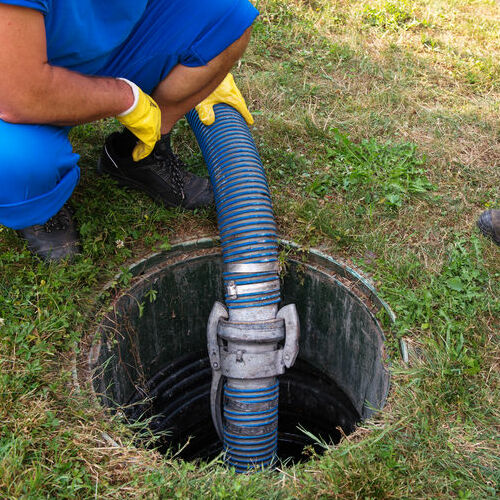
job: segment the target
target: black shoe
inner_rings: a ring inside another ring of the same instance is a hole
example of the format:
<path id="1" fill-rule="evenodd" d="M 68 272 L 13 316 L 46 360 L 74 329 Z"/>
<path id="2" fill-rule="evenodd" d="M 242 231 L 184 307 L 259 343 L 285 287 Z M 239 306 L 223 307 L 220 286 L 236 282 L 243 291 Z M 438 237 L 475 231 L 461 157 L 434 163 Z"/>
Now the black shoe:
<path id="1" fill-rule="evenodd" d="M 494 210 L 490 209 L 483 212 L 480 216 L 477 222 L 477 226 L 483 234 L 485 236 L 493 240 L 496 244 L 500 246 L 500 209 Z"/>
<path id="2" fill-rule="evenodd" d="M 195 175 L 185 170 L 185 165 L 172 151 L 170 144 L 170 134 L 164 135 L 157 143 L 152 153 L 141 161 L 134 162 L 132 158 L 132 151 L 138 139 L 126 129 L 124 131 L 111 134 L 106 140 L 102 154 L 98 164 L 98 172 L 106 173 L 117 180 L 119 185 L 131 187 L 145 192 L 155 200 L 169 207 L 178 206 L 191 209 L 210 205 L 214 203 L 213 191 L 209 180 Z"/>
<path id="3" fill-rule="evenodd" d="M 27 240 L 28 246 L 31 252 L 37 255 L 46 261 L 57 261 L 71 258 L 80 252 L 79 240 L 69 207 L 65 204 L 59 211 L 59 212 L 42 225 L 34 225 L 17 231 L 20 236 Z"/>

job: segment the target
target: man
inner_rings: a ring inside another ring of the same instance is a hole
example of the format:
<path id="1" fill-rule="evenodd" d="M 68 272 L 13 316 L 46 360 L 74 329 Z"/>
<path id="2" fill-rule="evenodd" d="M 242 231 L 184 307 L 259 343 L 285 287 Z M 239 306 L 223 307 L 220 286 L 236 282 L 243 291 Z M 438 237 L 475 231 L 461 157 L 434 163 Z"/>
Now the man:
<path id="1" fill-rule="evenodd" d="M 192 208 L 212 203 L 213 197 L 209 182 L 182 169 L 182 162 L 171 152 L 169 134 L 173 126 L 183 115 L 217 90 L 220 101 L 224 101 L 224 88 L 238 97 L 235 105 L 251 120 L 232 79 L 224 80 L 231 67 L 242 55 L 249 41 L 250 27 L 258 13 L 249 0 L 0 0 L 0 223 L 17 230 L 28 242 L 29 248 L 43 258 L 55 260 L 70 257 L 79 250 L 77 235 L 66 203 L 79 180 L 78 155 L 73 152 L 67 136 L 71 126 L 113 116 L 126 127 L 123 132 L 112 134 L 106 141 L 99 168 L 119 180 L 119 184 L 141 189 L 165 205 Z"/>

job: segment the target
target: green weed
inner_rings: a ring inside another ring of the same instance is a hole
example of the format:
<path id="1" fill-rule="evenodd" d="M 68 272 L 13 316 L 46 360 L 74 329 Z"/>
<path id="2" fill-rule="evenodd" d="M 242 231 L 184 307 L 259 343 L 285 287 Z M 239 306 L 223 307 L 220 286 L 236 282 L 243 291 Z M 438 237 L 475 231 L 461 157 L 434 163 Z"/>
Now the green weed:
<path id="1" fill-rule="evenodd" d="M 448 361 L 446 373 L 459 375 L 464 374 L 475 375 L 481 370 L 480 358 L 476 354 L 475 343 L 479 340 L 469 336 L 471 318 L 479 317 L 489 310 L 494 316 L 500 314 L 500 303 L 487 300 L 498 292 L 492 284 L 482 262 L 482 248 L 479 240 L 474 236 L 470 241 L 459 240 L 450 245 L 446 253 L 446 260 L 439 272 L 429 275 L 422 264 L 410 255 L 405 255 L 405 261 L 395 275 L 399 276 L 404 275 L 409 283 L 418 283 L 418 287 L 408 288 L 407 283 L 384 279 L 381 287 L 394 308 L 398 318 L 396 325 L 397 335 L 408 336 L 412 331 L 425 332 L 427 340 L 432 347 L 446 354 Z M 387 263 L 380 263 L 381 268 L 386 269 Z"/>
<path id="2" fill-rule="evenodd" d="M 426 20 L 419 20 L 416 15 L 414 2 L 403 0 L 389 0 L 378 6 L 372 4 L 365 6 L 362 12 L 364 22 L 369 25 L 378 27 L 385 30 L 391 29 L 395 30 L 403 28 L 408 29 L 418 27 L 427 27 L 430 23 Z"/>
<path id="3" fill-rule="evenodd" d="M 400 207 L 413 195 L 422 194 L 435 188 L 426 177 L 425 164 L 425 157 L 418 155 L 416 145 L 408 143 L 380 143 L 375 139 L 363 139 L 360 143 L 356 144 L 338 130 L 334 128 L 331 132 L 331 139 L 326 146 L 326 164 L 309 186 L 308 191 L 312 194 L 322 197 L 340 189 L 344 191 L 347 199 L 356 199 L 358 203 L 358 212 L 364 212 L 375 204 L 381 204 L 391 207 Z"/>

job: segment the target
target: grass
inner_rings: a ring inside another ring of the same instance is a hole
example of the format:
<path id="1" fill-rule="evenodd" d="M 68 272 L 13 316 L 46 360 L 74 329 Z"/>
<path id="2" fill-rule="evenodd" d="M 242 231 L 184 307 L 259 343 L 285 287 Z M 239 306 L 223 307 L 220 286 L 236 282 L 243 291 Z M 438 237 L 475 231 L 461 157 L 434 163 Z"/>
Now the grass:
<path id="1" fill-rule="evenodd" d="M 71 265 L 45 265 L 33 258 L 13 231 L 0 227 L 0 498 L 371 498 L 496 498 L 499 489 L 498 422 L 499 249 L 479 236 L 474 223 L 482 209 L 499 206 L 500 164 L 500 9 L 494 0 L 395 0 L 364 2 L 326 0 L 261 0 L 252 44 L 234 73 L 257 119 L 253 131 L 270 179 L 280 231 L 288 238 L 350 260 L 372 277 L 382 296 L 398 314 L 387 345 L 393 350 L 392 389 L 386 410 L 321 457 L 313 456 L 307 463 L 251 477 L 239 477 L 215 463 L 199 467 L 132 446 L 133 431 L 92 403 L 84 388 L 75 388 L 70 357 L 81 336 L 95 324 L 95 295 L 128 263 L 154 250 L 167 249 L 174 240 L 217 234 L 214 210 L 191 213 L 159 207 L 142 194 L 120 189 L 109 179 L 97 177 L 93 168 L 104 137 L 117 126 L 112 119 L 75 128 L 71 136 L 76 151 L 81 154 L 82 180 L 72 198 L 83 244 L 83 254 Z M 175 145 L 196 172 L 203 171 L 202 161 L 184 121 L 174 130 Z M 399 362 L 395 342 L 402 338 L 409 344 L 410 364 Z M 126 272 L 115 286 L 127 285 Z"/>

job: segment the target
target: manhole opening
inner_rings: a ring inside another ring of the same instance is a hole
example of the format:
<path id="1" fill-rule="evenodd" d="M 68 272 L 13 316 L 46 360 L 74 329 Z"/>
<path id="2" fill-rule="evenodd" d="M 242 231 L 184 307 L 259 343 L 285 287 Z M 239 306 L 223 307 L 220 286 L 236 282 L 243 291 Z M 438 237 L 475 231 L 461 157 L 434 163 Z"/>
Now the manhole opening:
<path id="1" fill-rule="evenodd" d="M 129 421 L 147 420 L 150 432 L 159 436 L 154 445 L 162 452 L 180 450 L 177 456 L 186 460 L 212 459 L 222 451 L 211 417 L 209 403 L 211 372 L 206 350 L 206 323 L 213 303 L 223 297 L 221 257 L 217 248 L 200 249 L 185 244 L 177 251 L 142 261 L 131 269 L 135 276 L 132 286 L 114 300 L 112 310 L 100 324 L 87 358 L 93 387 L 104 406 L 121 411 Z M 301 323 L 300 354 L 295 366 L 280 377 L 278 437 L 278 454 L 281 460 L 297 462 L 307 458 L 311 449 L 320 452 L 324 449 L 319 443 L 336 444 L 343 433 L 350 434 L 359 422 L 384 405 L 389 385 L 384 349 L 384 335 L 376 318 L 377 300 L 372 289 L 366 287 L 358 274 L 350 276 L 350 269 L 317 253 L 288 259 L 282 282 L 282 304 L 296 303 Z"/>

